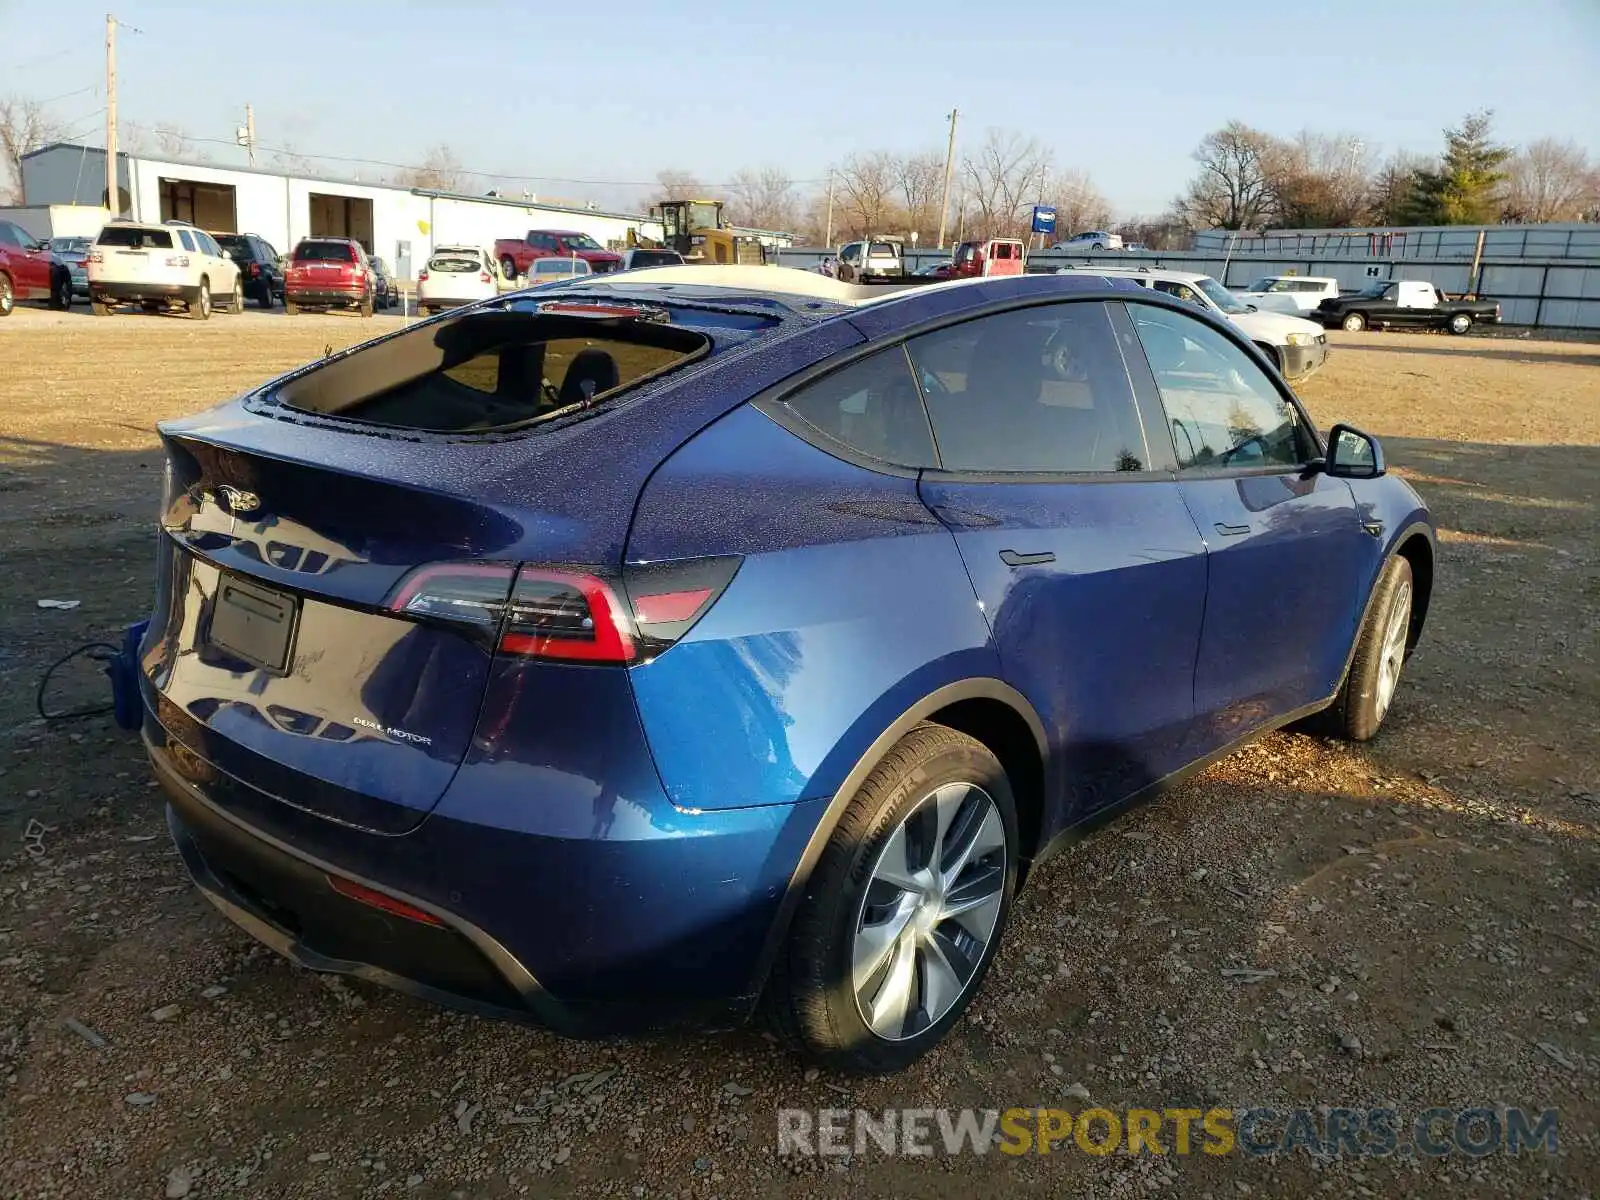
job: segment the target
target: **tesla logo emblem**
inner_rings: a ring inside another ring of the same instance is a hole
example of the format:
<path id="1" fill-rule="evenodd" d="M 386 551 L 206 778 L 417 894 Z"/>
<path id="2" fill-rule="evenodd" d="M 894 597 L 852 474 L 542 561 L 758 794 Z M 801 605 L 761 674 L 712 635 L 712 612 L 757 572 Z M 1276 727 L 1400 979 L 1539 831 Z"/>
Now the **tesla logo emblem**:
<path id="1" fill-rule="evenodd" d="M 255 493 L 235 488 L 229 485 L 222 485 L 218 490 L 221 505 L 234 515 L 248 515 L 260 507 L 260 499 Z"/>

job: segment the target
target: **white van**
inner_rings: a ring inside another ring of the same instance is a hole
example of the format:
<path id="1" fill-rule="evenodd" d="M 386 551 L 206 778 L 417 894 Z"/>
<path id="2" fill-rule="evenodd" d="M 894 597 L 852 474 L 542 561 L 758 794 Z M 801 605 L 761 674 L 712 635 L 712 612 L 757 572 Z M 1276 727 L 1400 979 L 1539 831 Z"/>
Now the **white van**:
<path id="1" fill-rule="evenodd" d="M 1327 339 L 1324 327 L 1308 320 L 1278 312 L 1263 311 L 1230 291 L 1210 276 L 1198 273 L 1152 268 L 1083 266 L 1060 268 L 1057 273 L 1089 274 L 1106 278 L 1125 278 L 1207 310 L 1234 323 L 1272 360 L 1286 380 L 1304 379 L 1323 366 L 1327 355 Z"/>

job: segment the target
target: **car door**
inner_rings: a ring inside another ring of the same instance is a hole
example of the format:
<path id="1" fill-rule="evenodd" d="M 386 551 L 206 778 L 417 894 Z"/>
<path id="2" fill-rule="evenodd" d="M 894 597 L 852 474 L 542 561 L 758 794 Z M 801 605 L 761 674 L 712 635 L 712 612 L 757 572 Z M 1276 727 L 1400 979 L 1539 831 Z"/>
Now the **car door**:
<path id="1" fill-rule="evenodd" d="M 1195 674 L 1195 755 L 1217 749 L 1256 728 L 1330 697 L 1338 684 L 1359 617 L 1360 581 L 1370 577 L 1382 547 L 1360 522 L 1349 483 L 1322 473 L 1314 464 L 1321 452 L 1312 427 L 1285 384 L 1230 336 L 1201 320 L 1164 306 L 1131 301 L 1128 306 L 1147 361 L 1134 380 L 1158 394 L 1178 469 L 1178 486 L 1207 546 L 1206 608 Z"/>
<path id="2" fill-rule="evenodd" d="M 1124 798 L 1178 768 L 1193 712 L 1193 672 L 1204 609 L 1205 549 L 1171 472 L 1170 443 L 1150 447 L 1124 355 L 1140 353 L 1125 313 L 1095 301 L 1057 301 L 970 320 L 913 339 L 907 344 L 937 440 L 940 468 L 922 473 L 921 498 L 953 534 L 989 625 L 1006 680 L 1030 700 L 1052 740 L 1058 818 L 1066 824 Z"/>
<path id="3" fill-rule="evenodd" d="M 48 297 L 50 286 L 50 257 L 25 230 L 11 222 L 5 222 L 0 237 L 7 240 L 15 299 L 36 299 Z"/>

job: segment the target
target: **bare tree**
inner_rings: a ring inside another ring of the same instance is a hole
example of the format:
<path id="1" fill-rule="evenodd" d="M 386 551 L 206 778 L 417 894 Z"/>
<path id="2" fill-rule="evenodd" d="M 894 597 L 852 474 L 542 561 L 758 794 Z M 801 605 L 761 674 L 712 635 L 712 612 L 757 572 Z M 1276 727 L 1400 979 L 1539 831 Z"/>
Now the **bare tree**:
<path id="1" fill-rule="evenodd" d="M 706 198 L 709 190 L 690 172 L 674 169 L 666 169 L 658 172 L 657 177 L 661 200 L 680 201 Z"/>
<path id="2" fill-rule="evenodd" d="M 1369 187 L 1367 217 L 1372 224 L 1381 226 L 1404 225 L 1414 206 L 1414 195 L 1419 172 L 1430 164 L 1430 160 L 1416 153 L 1402 151 L 1393 155 L 1375 173 Z"/>
<path id="3" fill-rule="evenodd" d="M 728 189 L 728 218 L 731 223 L 771 230 L 789 230 L 795 225 L 797 210 L 797 200 L 793 181 L 781 167 L 768 166 L 759 169 L 747 168 L 738 171 Z"/>
<path id="4" fill-rule="evenodd" d="M 1304 131 L 1293 141 L 1282 141 L 1262 135 L 1261 156 L 1272 196 L 1272 216 L 1286 228 L 1329 228 L 1363 224 L 1369 215 L 1373 171 L 1372 153 L 1360 138 L 1348 133 L 1333 134 Z"/>
<path id="5" fill-rule="evenodd" d="M 1271 137 L 1238 121 L 1231 121 L 1222 129 L 1208 134 L 1192 155 L 1201 169 L 1175 203 L 1178 213 L 1196 227 L 1234 229 L 1257 228 L 1273 216 L 1274 200 L 1270 174 L 1275 148 Z"/>
<path id="6" fill-rule="evenodd" d="M 1596 168 L 1584 150 L 1575 142 L 1543 138 L 1524 146 L 1510 161 L 1503 216 L 1521 222 L 1534 223 L 1581 219 L 1583 212 L 1600 198 L 1596 193 L 1597 181 Z"/>
<path id="7" fill-rule="evenodd" d="M 847 231 L 853 236 L 864 236 L 891 231 L 886 227 L 899 222 L 894 202 L 897 173 L 894 155 L 886 151 L 874 151 L 849 155 L 836 171 L 837 193 L 836 231 Z"/>
<path id="8" fill-rule="evenodd" d="M 898 196 L 909 231 L 916 231 L 922 239 L 930 240 L 936 236 L 939 223 L 938 205 L 942 195 L 943 175 L 943 155 L 937 150 L 895 156 L 894 163 Z"/>
<path id="9" fill-rule="evenodd" d="M 315 169 L 312 159 L 298 150 L 293 142 L 287 142 L 272 152 L 271 161 L 274 168 L 287 174 L 304 176 L 313 174 Z"/>
<path id="10" fill-rule="evenodd" d="M 469 174 L 454 151 L 448 144 L 440 143 L 430 147 L 419 166 L 401 170 L 395 177 L 394 182 L 402 186 L 435 191 L 459 193 L 465 191 L 469 183 Z"/>
<path id="11" fill-rule="evenodd" d="M 1051 153 L 1038 140 L 1015 131 L 990 128 L 976 150 L 964 159 L 962 165 L 965 194 L 974 211 L 968 236 L 988 237 L 1019 233 L 1026 228 L 1022 208 L 1036 202 L 1043 191 L 1051 169 Z"/>
<path id="12" fill-rule="evenodd" d="M 60 138 L 65 127 L 38 102 L 14 97 L 0 98 L 0 151 L 4 156 L 5 179 L 0 179 L 0 192 L 8 203 L 19 204 L 23 202 L 22 157 Z"/>
<path id="13" fill-rule="evenodd" d="M 154 127 L 152 134 L 156 149 L 164 157 L 172 159 L 195 159 L 196 144 L 192 136 L 183 126 L 168 122 L 160 122 Z"/>
<path id="14" fill-rule="evenodd" d="M 1107 228 L 1111 221 L 1111 208 L 1109 203 L 1085 172 L 1074 168 L 1054 172 L 1047 178 L 1044 193 L 1046 202 L 1056 209 L 1056 229 L 1063 237 L 1079 231 Z"/>

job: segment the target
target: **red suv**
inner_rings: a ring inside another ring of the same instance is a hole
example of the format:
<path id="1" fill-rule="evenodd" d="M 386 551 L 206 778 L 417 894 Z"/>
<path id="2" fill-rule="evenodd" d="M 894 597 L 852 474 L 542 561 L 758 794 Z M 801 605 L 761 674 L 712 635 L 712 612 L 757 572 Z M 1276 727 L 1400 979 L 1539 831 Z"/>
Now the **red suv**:
<path id="1" fill-rule="evenodd" d="M 71 278 L 69 268 L 54 256 L 46 246 L 35 241 L 25 230 L 11 222 L 0 220 L 0 318 L 9 315 L 18 300 L 40 299 L 48 300 L 52 308 L 65 309 L 70 305 L 72 294 Z"/>
<path id="2" fill-rule="evenodd" d="M 373 316 L 376 292 L 375 278 L 363 247 L 354 239 L 331 237 L 304 238 L 296 245 L 284 276 L 285 311 L 292 316 L 301 310 L 325 310 L 335 308 L 354 308 L 364 317 Z"/>

